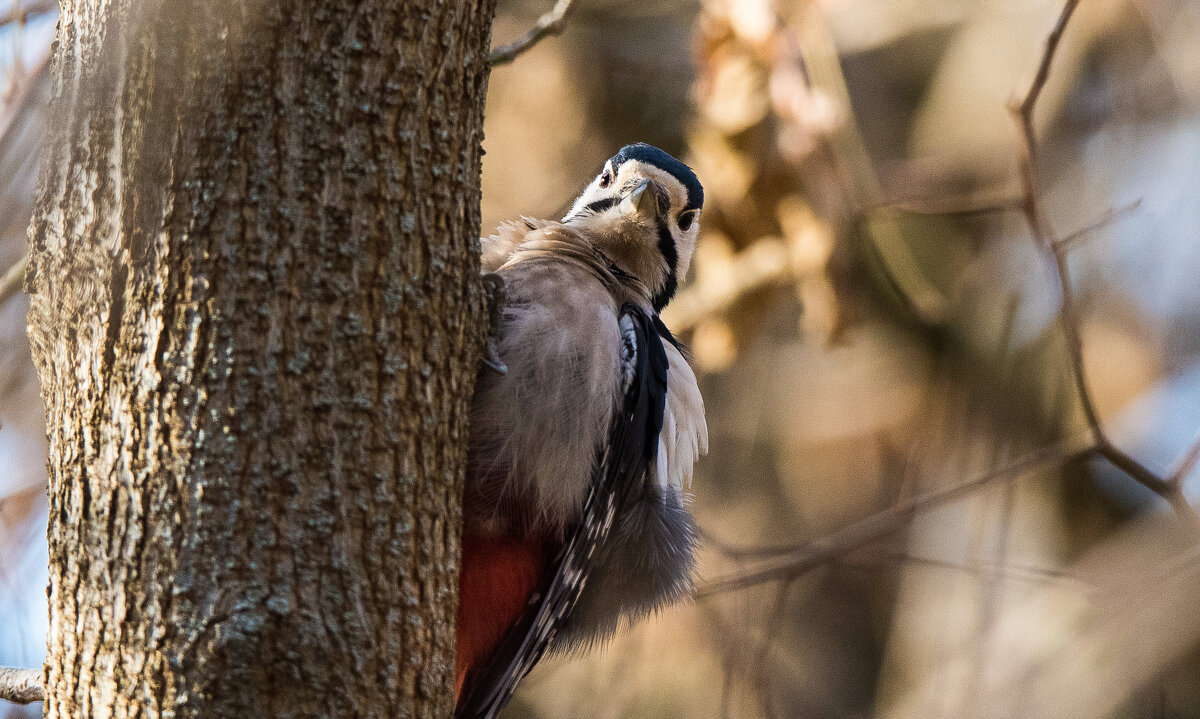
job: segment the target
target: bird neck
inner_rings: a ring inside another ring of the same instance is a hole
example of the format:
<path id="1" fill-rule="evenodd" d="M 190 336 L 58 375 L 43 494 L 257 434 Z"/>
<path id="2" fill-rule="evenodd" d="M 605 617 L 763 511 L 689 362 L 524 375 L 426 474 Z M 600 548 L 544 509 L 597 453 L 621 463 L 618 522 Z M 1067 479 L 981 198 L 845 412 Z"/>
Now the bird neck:
<path id="1" fill-rule="evenodd" d="M 578 228 L 553 222 L 528 233 L 495 271 L 500 272 L 526 262 L 542 262 L 546 261 L 567 262 L 583 266 L 595 273 L 610 292 L 648 308 L 652 306 L 652 292 L 636 273 L 635 268 L 622 254 L 610 255 L 611 244 L 599 244 Z"/>
<path id="2" fill-rule="evenodd" d="M 645 291 L 646 297 L 651 297 L 665 272 L 664 261 L 655 241 L 647 239 L 645 228 L 637 227 L 627 227 L 617 232 L 605 233 L 591 240 L 592 247 L 612 265 L 620 270 L 623 275 L 636 282 L 639 287 Z"/>

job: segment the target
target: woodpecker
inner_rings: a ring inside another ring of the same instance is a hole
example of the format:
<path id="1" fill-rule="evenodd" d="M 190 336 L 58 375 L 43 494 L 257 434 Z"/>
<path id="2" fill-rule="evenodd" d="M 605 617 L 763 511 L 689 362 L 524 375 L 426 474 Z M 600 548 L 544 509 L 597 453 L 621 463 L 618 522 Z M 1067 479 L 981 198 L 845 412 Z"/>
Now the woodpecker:
<path id="1" fill-rule="evenodd" d="M 482 244 L 483 270 L 503 280 L 505 298 L 489 362 L 481 369 L 471 411 L 464 513 L 456 672 L 456 719 L 493 719 L 507 703 L 517 685 L 544 653 L 583 650 L 605 642 L 619 629 L 690 593 L 696 536 L 686 493 L 696 460 L 707 451 L 708 438 L 701 395 L 684 349 L 658 317 L 688 269 L 696 242 L 704 189 L 690 168 L 659 148 L 640 143 L 626 146 L 610 159 L 560 222 L 527 218 L 502 224 Z"/>

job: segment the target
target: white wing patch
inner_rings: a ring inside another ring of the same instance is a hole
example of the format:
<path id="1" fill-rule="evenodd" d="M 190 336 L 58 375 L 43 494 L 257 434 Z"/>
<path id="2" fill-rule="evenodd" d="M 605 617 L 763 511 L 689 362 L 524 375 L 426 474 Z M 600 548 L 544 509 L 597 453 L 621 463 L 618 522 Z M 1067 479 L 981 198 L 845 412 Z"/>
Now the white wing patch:
<path id="1" fill-rule="evenodd" d="M 619 321 L 619 328 L 622 340 L 622 344 L 620 352 L 620 384 L 618 396 L 623 397 L 628 390 L 636 372 L 638 350 L 636 329 L 633 319 L 628 315 L 623 315 Z"/>
<path id="2" fill-rule="evenodd" d="M 659 448 L 655 471 L 659 487 L 665 491 L 669 488 L 680 494 L 691 484 L 695 462 L 708 451 L 708 432 L 704 414 L 703 402 L 693 370 L 681 352 L 672 343 L 663 341 L 669 363 L 668 386 L 663 426 L 659 436 Z"/>

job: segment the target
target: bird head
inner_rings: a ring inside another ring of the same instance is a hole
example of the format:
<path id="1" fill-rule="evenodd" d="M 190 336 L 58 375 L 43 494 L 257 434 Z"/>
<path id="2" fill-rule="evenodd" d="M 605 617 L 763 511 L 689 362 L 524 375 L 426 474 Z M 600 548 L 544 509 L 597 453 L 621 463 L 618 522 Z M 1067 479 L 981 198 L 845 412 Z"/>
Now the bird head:
<path id="1" fill-rule="evenodd" d="M 691 168 L 663 151 L 648 144 L 639 143 L 626 146 L 606 162 L 599 175 L 585 188 L 563 220 L 564 224 L 580 229 L 602 251 L 648 287 L 656 310 L 661 311 L 675 294 L 679 279 L 686 274 L 695 248 L 703 199 L 703 188 Z"/>

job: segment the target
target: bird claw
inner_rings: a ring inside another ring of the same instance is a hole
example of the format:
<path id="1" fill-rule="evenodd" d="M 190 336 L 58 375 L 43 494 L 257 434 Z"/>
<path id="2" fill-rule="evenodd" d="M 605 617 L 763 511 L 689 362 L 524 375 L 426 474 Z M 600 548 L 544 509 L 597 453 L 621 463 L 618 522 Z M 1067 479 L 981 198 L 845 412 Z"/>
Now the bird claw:
<path id="1" fill-rule="evenodd" d="M 489 339 L 487 350 L 482 362 L 485 366 L 497 373 L 502 375 L 507 373 L 508 369 L 506 365 L 500 359 L 492 342 Z"/>
<path id="2" fill-rule="evenodd" d="M 487 310 L 489 317 L 491 331 L 494 335 L 499 326 L 506 298 L 505 283 L 502 277 L 495 273 L 486 273 L 481 276 L 484 291 Z"/>
<path id="3" fill-rule="evenodd" d="M 490 327 L 486 343 L 485 353 L 482 362 L 485 366 L 499 374 L 506 374 L 508 370 L 506 365 L 499 356 L 498 345 L 499 338 L 498 334 L 505 300 L 505 287 L 503 279 L 497 274 L 489 273 L 482 276 L 486 296 L 490 322 Z"/>

